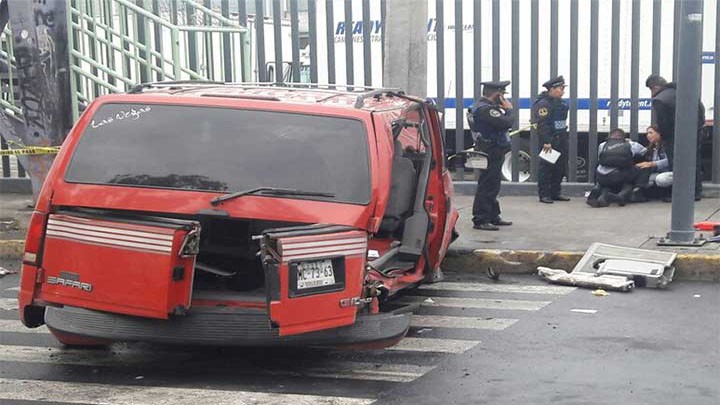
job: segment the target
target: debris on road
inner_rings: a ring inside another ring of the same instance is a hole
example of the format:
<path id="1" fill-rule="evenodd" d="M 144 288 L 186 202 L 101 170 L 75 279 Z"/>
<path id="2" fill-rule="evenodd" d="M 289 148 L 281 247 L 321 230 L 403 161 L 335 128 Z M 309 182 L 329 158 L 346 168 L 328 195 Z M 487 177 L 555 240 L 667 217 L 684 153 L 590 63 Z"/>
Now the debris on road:
<path id="1" fill-rule="evenodd" d="M 602 288 L 607 290 L 624 291 L 631 291 L 635 286 L 634 281 L 626 279 L 627 277 L 607 275 L 603 275 L 599 276 L 591 273 L 568 273 L 567 271 L 559 269 L 552 269 L 540 266 L 538 269 L 538 275 L 545 280 L 551 283 L 597 289 Z"/>
<path id="2" fill-rule="evenodd" d="M 696 294 L 692 296 L 695 298 L 699 298 L 702 296 L 700 294 Z"/>
<path id="3" fill-rule="evenodd" d="M 498 271 L 494 270 L 494 268 L 490 266 L 488 266 L 487 270 L 487 274 L 489 278 L 495 281 L 499 280 L 500 276 L 500 274 Z"/>
<path id="4" fill-rule="evenodd" d="M 571 309 L 571 312 L 581 313 L 588 314 L 594 314 L 598 312 L 598 310 L 590 309 Z"/>
<path id="5" fill-rule="evenodd" d="M 424 303 L 430 304 L 434 304 L 435 302 L 432 298 L 428 298 L 424 300 Z"/>
<path id="6" fill-rule="evenodd" d="M 595 289 L 597 290 L 593 290 L 592 293 L 595 296 L 601 296 L 601 297 L 610 295 L 608 292 L 603 289 Z"/>
<path id="7" fill-rule="evenodd" d="M 624 291 L 629 291 L 636 287 L 646 287 L 664 288 L 672 281 L 675 270 L 672 264 L 678 254 L 665 252 L 616 246 L 598 243 L 593 243 L 570 273 L 561 269 L 552 269 L 544 267 L 538 267 L 538 275 L 547 281 L 553 283 L 597 289 Z"/>
<path id="8" fill-rule="evenodd" d="M 11 270 L 1 267 L 0 268 L 0 277 L 10 274 L 15 274 L 18 272 L 15 270 Z"/>

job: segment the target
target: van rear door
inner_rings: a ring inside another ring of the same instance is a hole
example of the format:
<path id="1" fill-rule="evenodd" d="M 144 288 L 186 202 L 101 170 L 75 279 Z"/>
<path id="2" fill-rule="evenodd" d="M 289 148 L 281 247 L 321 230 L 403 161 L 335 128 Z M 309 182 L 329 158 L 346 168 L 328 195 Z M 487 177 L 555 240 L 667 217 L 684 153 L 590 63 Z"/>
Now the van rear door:
<path id="1" fill-rule="evenodd" d="M 43 253 L 40 298 L 47 302 L 137 316 L 166 319 L 171 313 L 183 314 L 190 306 L 194 265 L 200 229 L 198 222 L 150 217 L 131 218 L 73 212 L 49 215 Z"/>
<path id="2" fill-rule="evenodd" d="M 278 328 L 281 336 L 298 334 L 350 325 L 355 322 L 358 305 L 362 304 L 362 289 L 365 273 L 367 246 L 367 233 L 343 226 L 323 225 L 308 226 L 266 230 L 262 235 L 263 264 L 265 268 L 268 310 L 271 323 Z"/>

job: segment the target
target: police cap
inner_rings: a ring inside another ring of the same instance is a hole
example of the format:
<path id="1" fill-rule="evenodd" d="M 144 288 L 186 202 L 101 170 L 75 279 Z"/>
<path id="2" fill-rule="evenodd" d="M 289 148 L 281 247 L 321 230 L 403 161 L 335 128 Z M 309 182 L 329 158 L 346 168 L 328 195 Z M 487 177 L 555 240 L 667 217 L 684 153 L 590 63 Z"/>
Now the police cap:
<path id="1" fill-rule="evenodd" d="M 543 85 L 548 90 L 555 87 L 561 87 L 559 86 L 565 87 L 565 81 L 562 75 L 560 75 L 545 82 Z"/>
<path id="2" fill-rule="evenodd" d="M 505 92 L 505 88 L 512 82 L 508 81 L 487 81 L 485 82 L 480 82 L 483 86 L 484 91 L 500 91 Z"/>

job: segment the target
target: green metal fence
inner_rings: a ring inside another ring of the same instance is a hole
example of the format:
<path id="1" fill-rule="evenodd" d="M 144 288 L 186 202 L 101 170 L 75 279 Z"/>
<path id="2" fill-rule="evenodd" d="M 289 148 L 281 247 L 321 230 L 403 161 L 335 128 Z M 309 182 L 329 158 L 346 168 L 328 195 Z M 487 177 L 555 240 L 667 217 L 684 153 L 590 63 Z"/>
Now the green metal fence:
<path id="1" fill-rule="evenodd" d="M 249 33 L 246 28 L 195 1 L 186 0 L 68 0 L 68 24 L 71 73 L 71 84 L 73 99 L 72 111 L 76 120 L 83 105 L 100 95 L 117 92 L 123 92 L 142 82 L 170 80 L 207 80 L 230 81 L 248 77 L 250 70 Z"/>

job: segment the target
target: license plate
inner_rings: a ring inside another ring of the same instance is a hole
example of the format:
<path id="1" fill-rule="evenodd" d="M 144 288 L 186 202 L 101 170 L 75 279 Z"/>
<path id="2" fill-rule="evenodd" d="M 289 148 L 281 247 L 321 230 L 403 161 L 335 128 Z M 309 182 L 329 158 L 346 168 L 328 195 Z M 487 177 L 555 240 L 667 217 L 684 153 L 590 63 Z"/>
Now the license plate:
<path id="1" fill-rule="evenodd" d="M 332 261 L 329 259 L 315 261 L 301 262 L 297 264 L 297 290 L 326 286 L 336 284 Z"/>

